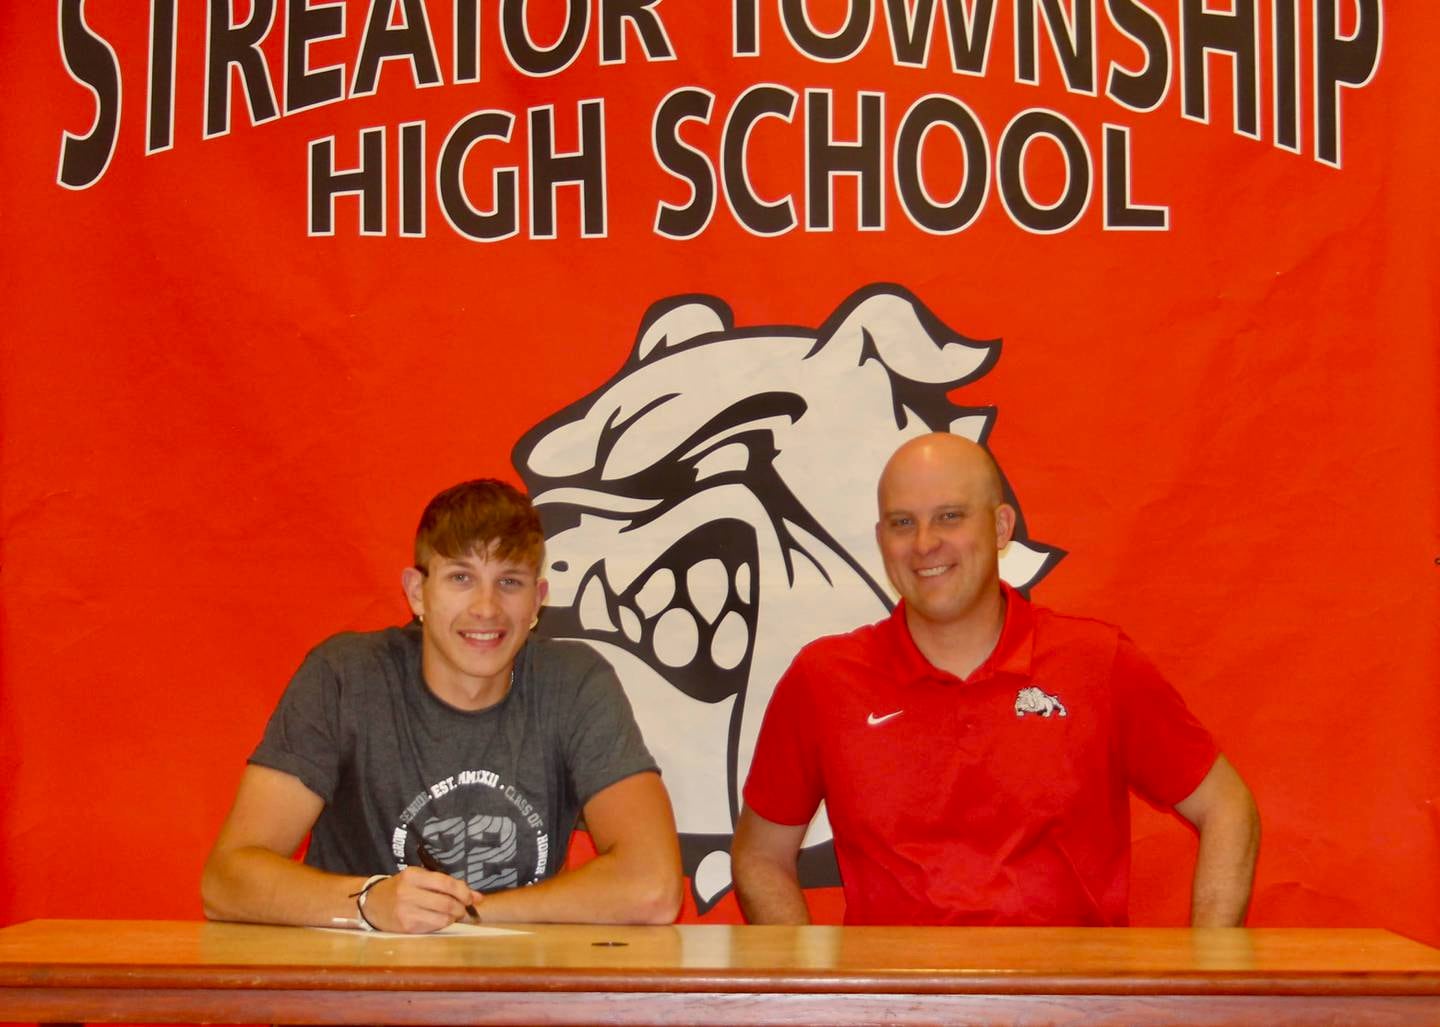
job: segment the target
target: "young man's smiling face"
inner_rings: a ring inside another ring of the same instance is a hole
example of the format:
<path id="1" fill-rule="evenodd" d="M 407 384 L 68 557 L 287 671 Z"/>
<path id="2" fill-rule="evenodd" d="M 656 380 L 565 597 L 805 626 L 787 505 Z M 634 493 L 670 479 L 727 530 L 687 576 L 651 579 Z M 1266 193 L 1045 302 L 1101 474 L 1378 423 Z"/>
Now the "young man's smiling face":
<path id="1" fill-rule="evenodd" d="M 496 704 L 507 693 L 515 657 L 531 632 L 547 592 L 547 584 L 539 575 L 539 564 L 524 557 L 492 558 L 494 548 L 458 557 L 431 555 L 426 573 L 412 567 L 404 570 L 403 584 L 413 612 L 423 620 L 422 666 L 426 683 L 435 694 L 455 707 L 477 709 Z"/>

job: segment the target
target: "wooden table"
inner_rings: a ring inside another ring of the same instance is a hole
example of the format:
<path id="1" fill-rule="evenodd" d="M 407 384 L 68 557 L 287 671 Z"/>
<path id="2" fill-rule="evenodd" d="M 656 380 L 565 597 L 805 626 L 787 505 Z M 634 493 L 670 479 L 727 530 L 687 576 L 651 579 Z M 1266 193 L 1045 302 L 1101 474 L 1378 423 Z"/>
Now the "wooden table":
<path id="1" fill-rule="evenodd" d="M 1440 951 L 1380 930 L 1262 930 L 750 927 L 691 925 L 671 927 L 527 926 L 523 935 L 489 938 L 404 938 L 348 932 L 190 922 L 62 921 L 31 921 L 0 930 L 0 1022 L 461 1023 L 770 1023 L 1267 1024 L 1440 1024 Z"/>

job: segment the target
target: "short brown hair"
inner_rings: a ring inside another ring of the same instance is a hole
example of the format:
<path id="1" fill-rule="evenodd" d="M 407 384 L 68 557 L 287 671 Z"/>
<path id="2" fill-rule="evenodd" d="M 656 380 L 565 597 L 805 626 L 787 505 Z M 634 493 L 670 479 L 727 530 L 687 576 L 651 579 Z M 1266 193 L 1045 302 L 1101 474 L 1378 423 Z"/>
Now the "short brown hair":
<path id="1" fill-rule="evenodd" d="M 539 516 L 527 495 L 506 482 L 495 479 L 477 479 L 452 486 L 435 496 L 424 509 L 415 536 L 415 566 L 423 572 L 428 572 L 430 559 L 436 555 L 454 559 L 477 553 L 499 560 L 521 559 L 539 569 L 544 560 L 544 536 Z"/>

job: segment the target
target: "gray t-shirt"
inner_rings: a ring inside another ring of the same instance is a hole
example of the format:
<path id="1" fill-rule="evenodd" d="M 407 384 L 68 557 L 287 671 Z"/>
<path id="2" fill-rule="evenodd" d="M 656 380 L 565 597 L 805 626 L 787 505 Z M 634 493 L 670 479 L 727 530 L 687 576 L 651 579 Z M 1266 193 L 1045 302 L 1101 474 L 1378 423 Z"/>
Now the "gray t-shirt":
<path id="1" fill-rule="evenodd" d="M 361 875 L 392 872 L 419 863 L 415 842 L 419 836 L 444 868 L 480 892 L 522 886 L 550 877 L 563 865 L 569 838 L 584 804 L 601 790 L 637 772 L 656 770 L 613 669 L 584 644 L 531 638 L 517 655 L 511 690 L 497 706 L 465 712 L 445 704 L 422 683 L 420 627 L 336 635 L 311 651 L 285 691 L 249 761 L 294 775 L 326 803 L 312 830 L 305 862 L 328 871 Z"/>

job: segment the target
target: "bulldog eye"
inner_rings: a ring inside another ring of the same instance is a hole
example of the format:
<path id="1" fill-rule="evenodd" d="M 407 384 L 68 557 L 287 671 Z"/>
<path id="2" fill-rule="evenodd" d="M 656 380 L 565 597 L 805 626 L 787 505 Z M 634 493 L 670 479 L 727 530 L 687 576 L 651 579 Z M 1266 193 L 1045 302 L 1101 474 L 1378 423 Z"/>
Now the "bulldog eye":
<path id="1" fill-rule="evenodd" d="M 708 452 L 695 461 L 695 481 L 700 481 L 726 473 L 743 472 L 749 468 L 750 452 L 748 447 L 739 443 L 729 443 Z"/>

